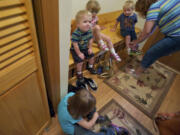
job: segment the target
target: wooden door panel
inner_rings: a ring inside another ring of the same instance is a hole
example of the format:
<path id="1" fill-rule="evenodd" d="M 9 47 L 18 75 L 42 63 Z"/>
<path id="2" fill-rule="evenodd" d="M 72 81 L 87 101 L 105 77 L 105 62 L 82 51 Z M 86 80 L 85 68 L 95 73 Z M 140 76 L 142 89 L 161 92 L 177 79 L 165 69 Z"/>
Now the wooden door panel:
<path id="1" fill-rule="evenodd" d="M 0 0 L 0 59 L 0 135 L 32 135 L 39 134 L 47 125 L 50 120 L 49 110 L 48 105 L 46 92 L 42 70 L 40 57 L 33 14 L 31 0 Z"/>
<path id="2" fill-rule="evenodd" d="M 42 90 L 38 80 L 38 76 L 37 76 L 36 72 L 34 72 L 28 77 L 20 83 L 13 88 L 8 91 L 7 93 L 0 97 L 0 134 L 3 135 L 33 135 L 47 122 L 48 114 L 44 112 L 45 108 L 46 108 L 44 104 L 41 96 L 41 92 Z"/>

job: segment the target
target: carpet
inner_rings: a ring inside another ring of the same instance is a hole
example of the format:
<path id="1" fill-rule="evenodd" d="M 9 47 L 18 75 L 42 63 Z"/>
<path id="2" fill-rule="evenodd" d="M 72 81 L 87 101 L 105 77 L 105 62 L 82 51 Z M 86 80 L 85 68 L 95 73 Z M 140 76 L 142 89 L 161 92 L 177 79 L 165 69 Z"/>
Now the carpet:
<path id="1" fill-rule="evenodd" d="M 127 112 L 113 99 L 112 100 L 108 102 L 105 106 L 101 107 L 103 108 L 99 110 L 101 111 L 98 111 L 100 115 L 106 117 L 104 116 L 108 117 L 107 123 L 106 121 L 105 124 L 108 124 L 109 121 L 114 124 L 121 127 L 126 129 L 130 134 L 131 135 L 152 135 L 148 130 L 135 119 Z M 119 119 L 118 117 L 114 117 L 113 111 L 116 110 L 114 109 L 119 110 L 124 114 L 123 118 Z M 104 125 L 96 124 L 93 129 L 94 132 L 98 131 L 99 128 L 103 126 L 104 128 Z"/>
<path id="2" fill-rule="evenodd" d="M 130 74 L 126 73 L 125 70 L 127 66 L 130 68 L 136 69 L 139 64 L 140 64 L 140 60 L 138 58 L 134 58 L 123 67 L 122 70 L 119 71 L 110 78 L 105 80 L 105 83 L 131 103 L 144 113 L 151 118 L 153 118 L 159 108 L 169 89 L 173 82 L 176 75 L 174 72 L 167 68 L 157 62 L 156 62 L 151 66 L 140 76 L 139 80 L 143 85 L 139 86 L 138 84 L 137 86 L 137 79 Z"/>

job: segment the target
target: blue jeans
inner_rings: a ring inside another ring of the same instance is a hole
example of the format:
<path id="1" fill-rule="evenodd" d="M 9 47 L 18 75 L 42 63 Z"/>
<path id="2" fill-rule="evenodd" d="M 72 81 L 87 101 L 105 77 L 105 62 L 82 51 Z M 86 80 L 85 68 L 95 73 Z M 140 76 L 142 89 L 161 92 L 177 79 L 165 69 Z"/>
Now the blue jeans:
<path id="1" fill-rule="evenodd" d="M 150 48 L 145 54 L 141 62 L 141 66 L 144 68 L 147 68 L 152 64 L 158 59 L 163 56 L 166 56 L 177 51 L 180 51 L 180 37 L 167 37 L 163 38 L 163 39 L 159 41 Z M 177 64 L 179 64 L 178 62 Z"/>
<path id="2" fill-rule="evenodd" d="M 101 128 L 101 131 L 98 133 L 93 132 L 90 130 L 86 129 L 82 127 L 77 124 L 75 124 L 75 128 L 74 135 L 116 135 L 113 129 L 111 128 Z"/>

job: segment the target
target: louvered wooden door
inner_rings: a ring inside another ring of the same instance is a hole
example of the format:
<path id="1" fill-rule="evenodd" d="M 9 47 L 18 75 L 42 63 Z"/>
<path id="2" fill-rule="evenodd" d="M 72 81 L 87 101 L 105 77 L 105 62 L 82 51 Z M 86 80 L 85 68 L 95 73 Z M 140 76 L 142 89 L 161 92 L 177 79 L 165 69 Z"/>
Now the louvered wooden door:
<path id="1" fill-rule="evenodd" d="M 34 23 L 34 19 L 32 9 L 32 5 L 30 0 L 0 0 L 0 135 L 30 135 L 39 134 L 43 128 L 47 125 L 50 119 L 48 106 L 46 93 L 42 71 L 37 39 L 36 35 L 36 31 Z"/>

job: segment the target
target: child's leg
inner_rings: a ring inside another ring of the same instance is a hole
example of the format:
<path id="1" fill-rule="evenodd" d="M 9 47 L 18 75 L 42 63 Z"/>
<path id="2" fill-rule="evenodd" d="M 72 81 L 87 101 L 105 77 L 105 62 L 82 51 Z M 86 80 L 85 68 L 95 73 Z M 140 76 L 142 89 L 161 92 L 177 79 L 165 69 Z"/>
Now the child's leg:
<path id="1" fill-rule="evenodd" d="M 110 50 L 111 53 L 117 61 L 121 61 L 121 59 L 117 53 L 116 54 L 115 50 L 113 46 L 113 44 L 110 38 L 107 36 L 101 33 L 101 37 L 105 42 L 106 40 L 107 45 Z"/>
<path id="2" fill-rule="evenodd" d="M 103 49 L 104 51 L 108 51 L 109 50 L 101 37 L 101 30 L 99 26 L 100 25 L 96 25 L 93 29 L 93 34 L 95 37 L 95 39 L 102 50 Z"/>
<path id="3" fill-rule="evenodd" d="M 94 64 L 94 57 L 91 57 L 88 62 L 88 69 L 91 74 L 97 74 L 96 70 L 93 68 Z"/>
<path id="4" fill-rule="evenodd" d="M 77 71 L 77 78 L 78 80 L 82 80 L 83 78 L 82 68 L 83 66 L 83 62 L 79 62 L 81 63 L 77 63 L 76 67 Z"/>
<path id="5" fill-rule="evenodd" d="M 131 49 L 129 45 L 130 41 L 131 43 L 131 39 L 130 35 L 126 35 L 128 36 L 125 36 L 125 43 L 127 50 L 128 56 L 130 53 Z"/>

